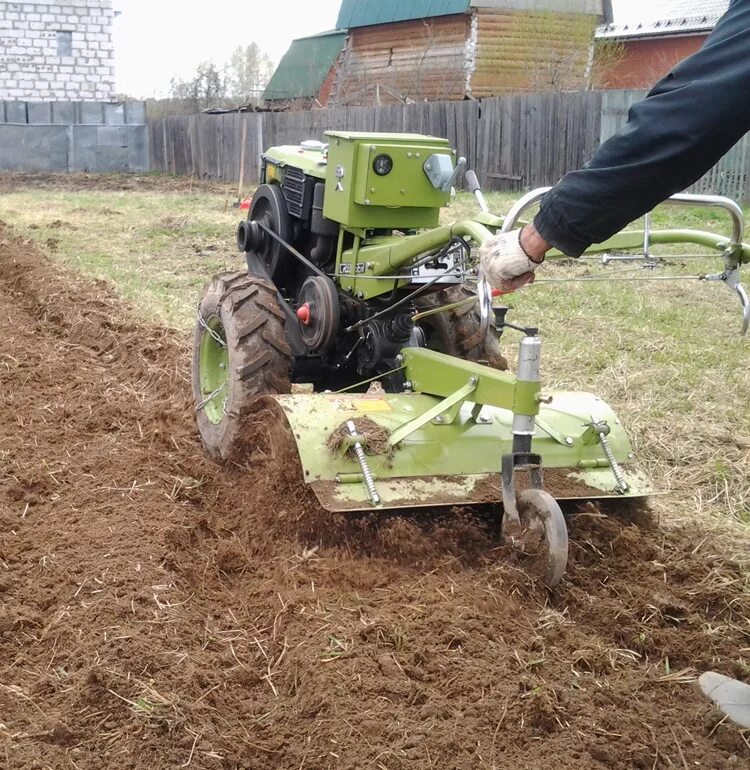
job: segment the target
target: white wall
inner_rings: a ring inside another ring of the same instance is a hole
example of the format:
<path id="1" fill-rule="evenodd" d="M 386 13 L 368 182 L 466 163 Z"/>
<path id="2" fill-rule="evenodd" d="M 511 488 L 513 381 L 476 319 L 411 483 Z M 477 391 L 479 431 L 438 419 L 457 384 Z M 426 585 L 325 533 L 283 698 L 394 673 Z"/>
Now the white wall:
<path id="1" fill-rule="evenodd" d="M 112 40 L 113 9 L 111 0 L 66 0 L 59 2 L 40 0 L 33 2 L 7 2 L 0 0 L 0 99 L 105 100 L 112 99 L 114 91 L 114 60 Z M 61 56 L 58 44 L 58 32 L 71 33 L 71 56 Z"/>

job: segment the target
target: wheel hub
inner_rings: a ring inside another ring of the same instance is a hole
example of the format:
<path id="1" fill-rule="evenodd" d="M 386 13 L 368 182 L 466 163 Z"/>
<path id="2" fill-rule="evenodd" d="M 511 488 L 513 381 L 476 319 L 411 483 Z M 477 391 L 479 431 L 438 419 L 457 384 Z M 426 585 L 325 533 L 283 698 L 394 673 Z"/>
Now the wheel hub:
<path id="1" fill-rule="evenodd" d="M 224 416 L 225 407 L 228 395 L 229 371 L 229 357 L 225 331 L 220 319 L 215 316 L 202 322 L 204 328 L 200 346 L 200 361 L 199 366 L 200 392 L 202 400 L 202 407 L 209 421 L 215 424 L 220 423 Z"/>

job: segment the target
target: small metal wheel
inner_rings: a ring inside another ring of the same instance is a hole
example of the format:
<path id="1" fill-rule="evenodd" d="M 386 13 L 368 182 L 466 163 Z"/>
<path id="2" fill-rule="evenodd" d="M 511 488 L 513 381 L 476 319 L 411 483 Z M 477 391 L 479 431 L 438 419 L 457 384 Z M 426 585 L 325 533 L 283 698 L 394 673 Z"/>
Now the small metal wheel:
<path id="1" fill-rule="evenodd" d="M 521 526 L 521 546 L 532 561 L 531 571 L 539 575 L 548 587 L 553 588 L 561 582 L 567 566 L 569 544 L 567 526 L 560 506 L 550 494 L 540 489 L 527 489 L 517 495 L 517 505 Z"/>

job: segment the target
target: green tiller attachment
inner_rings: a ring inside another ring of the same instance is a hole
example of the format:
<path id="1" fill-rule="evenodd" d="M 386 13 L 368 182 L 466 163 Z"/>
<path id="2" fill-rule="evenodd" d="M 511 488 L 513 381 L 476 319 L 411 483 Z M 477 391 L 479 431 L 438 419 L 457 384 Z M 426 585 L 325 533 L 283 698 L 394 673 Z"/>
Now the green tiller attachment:
<path id="1" fill-rule="evenodd" d="M 584 392 L 554 391 L 540 395 L 538 382 L 519 380 L 511 374 L 421 348 L 404 349 L 406 373 L 414 392 L 398 394 L 306 394 L 273 396 L 284 411 L 299 451 L 304 477 L 325 509 L 332 511 L 355 511 L 501 502 L 503 498 L 502 458 L 512 457 L 518 446 L 514 442 L 514 424 L 524 411 L 533 413 L 533 453 L 541 458 L 543 488 L 557 500 L 638 497 L 649 494 L 648 481 L 634 468 L 631 443 L 612 409 L 598 397 Z M 520 471 L 516 478 L 519 489 L 535 485 Z"/>

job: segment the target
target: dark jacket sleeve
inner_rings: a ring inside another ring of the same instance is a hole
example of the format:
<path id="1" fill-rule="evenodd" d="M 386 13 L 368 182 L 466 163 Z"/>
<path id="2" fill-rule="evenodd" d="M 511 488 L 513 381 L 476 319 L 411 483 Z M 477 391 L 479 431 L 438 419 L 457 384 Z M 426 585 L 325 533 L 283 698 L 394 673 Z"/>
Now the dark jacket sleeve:
<path id="1" fill-rule="evenodd" d="M 594 156 L 581 170 L 569 173 L 545 196 L 534 224 L 542 237 L 569 256 L 579 256 L 592 244 L 604 241 L 675 193 L 685 189 L 700 178 L 750 130 L 750 0 L 732 0 L 728 10 L 700 50 L 682 62 L 653 88 L 646 98 L 632 107 L 625 127 L 601 146 Z"/>

